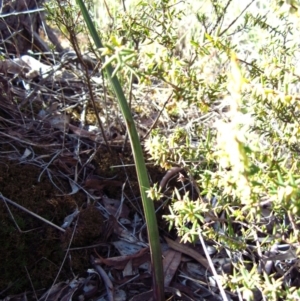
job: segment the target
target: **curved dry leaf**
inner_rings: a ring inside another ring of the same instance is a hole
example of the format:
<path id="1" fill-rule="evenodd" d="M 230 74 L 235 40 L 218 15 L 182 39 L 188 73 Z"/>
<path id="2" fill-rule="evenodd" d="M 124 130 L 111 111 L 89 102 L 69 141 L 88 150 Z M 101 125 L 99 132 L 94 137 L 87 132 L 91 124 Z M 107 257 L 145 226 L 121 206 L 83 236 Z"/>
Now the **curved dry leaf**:
<path id="1" fill-rule="evenodd" d="M 181 253 L 177 251 L 170 249 L 166 252 L 166 253 L 163 260 L 164 278 L 164 284 L 165 286 L 169 286 L 174 276 L 177 271 L 179 265 L 181 261 Z"/>
<path id="2" fill-rule="evenodd" d="M 206 258 L 201 255 L 201 254 L 187 246 L 181 243 L 179 243 L 170 239 L 166 237 L 164 237 L 168 244 L 170 248 L 185 254 L 191 257 L 197 261 L 201 264 L 212 273 L 212 271 Z"/>
<path id="3" fill-rule="evenodd" d="M 110 301 L 114 301 L 114 288 L 112 283 L 106 272 L 103 270 L 101 266 L 96 264 L 95 261 L 96 260 L 92 257 L 91 259 L 92 263 L 93 266 L 96 271 L 103 280 L 105 284 L 107 293 L 108 300 Z"/>

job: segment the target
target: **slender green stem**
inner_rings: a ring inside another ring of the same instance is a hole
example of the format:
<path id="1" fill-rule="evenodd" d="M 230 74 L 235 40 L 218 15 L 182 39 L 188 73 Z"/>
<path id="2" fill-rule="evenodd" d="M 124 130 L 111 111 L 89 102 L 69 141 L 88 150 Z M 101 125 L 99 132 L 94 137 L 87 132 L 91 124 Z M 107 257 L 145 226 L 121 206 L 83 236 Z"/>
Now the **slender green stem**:
<path id="1" fill-rule="evenodd" d="M 164 278 L 162 260 L 161 248 L 159 240 L 159 235 L 154 205 L 151 199 L 148 197 L 146 192 L 150 187 L 146 166 L 141 145 L 129 106 L 125 97 L 117 76 L 112 77 L 113 71 L 111 64 L 107 64 L 105 68 L 106 74 L 116 94 L 120 108 L 124 117 L 130 140 L 136 166 L 137 173 L 146 221 L 151 254 L 153 274 L 153 299 L 156 301 L 164 301 Z M 82 0 L 77 0 L 86 23 L 92 37 L 97 48 L 103 47 L 94 25 Z"/>

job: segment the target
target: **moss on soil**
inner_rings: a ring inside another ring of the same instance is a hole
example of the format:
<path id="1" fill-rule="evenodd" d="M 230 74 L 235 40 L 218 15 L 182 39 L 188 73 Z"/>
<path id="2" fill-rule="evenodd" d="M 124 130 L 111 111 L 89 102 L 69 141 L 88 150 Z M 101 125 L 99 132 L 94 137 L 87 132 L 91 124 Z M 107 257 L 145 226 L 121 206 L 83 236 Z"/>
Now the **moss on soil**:
<path id="1" fill-rule="evenodd" d="M 0 239 L 1 245 L 0 260 L 1 264 L 0 269 L 0 298 L 32 290 L 31 280 L 35 291 L 49 288 L 56 277 L 65 256 L 65 251 L 73 234 L 74 226 L 69 228 L 63 233 L 13 206 L 8 204 L 13 217 L 12 219 L 4 202 L 0 198 Z M 80 213 L 71 247 L 76 248 L 84 247 L 105 242 L 106 237 L 106 224 L 100 212 L 92 205 L 86 205 L 86 196 L 81 192 L 71 195 L 62 196 L 61 192 L 56 189 L 45 172 L 38 183 L 41 171 L 38 167 L 28 164 L 24 165 L 11 161 L 0 159 L 0 191 L 2 195 L 57 225 L 62 226 L 65 217 L 73 212 L 77 206 L 80 210 Z M 65 281 L 83 273 L 92 266 L 89 261 L 91 255 L 96 251 L 106 257 L 105 248 L 101 247 L 96 249 L 87 248 L 71 251 L 71 257 L 67 258 L 57 281 Z M 101 149 L 92 162 L 95 168 L 94 174 L 109 178 L 116 176 L 115 180 L 125 183 L 126 179 L 126 174 L 123 167 L 111 169 L 111 166 L 120 165 L 119 153 L 112 155 Z M 139 190 L 134 166 L 125 168 L 131 185 L 126 185 L 125 193 L 129 196 L 139 196 Z M 104 192 L 110 197 L 119 199 L 121 195 L 121 187 L 117 189 L 113 185 L 104 187 Z M 150 175 L 153 182 L 160 182 L 163 173 L 156 168 L 149 167 Z M 142 208 L 139 198 L 133 199 L 132 203 L 128 204 L 131 208 L 132 217 L 137 208 Z M 129 153 L 123 155 L 123 164 L 132 164 L 132 158 Z M 60 182 L 66 191 L 70 191 L 69 183 Z M 22 232 L 18 230 L 16 224 L 20 228 Z"/>
<path id="2" fill-rule="evenodd" d="M 5 293 L 17 293 L 30 289 L 29 277 L 31 278 L 34 288 L 37 289 L 48 287 L 54 280 L 64 256 L 64 251 L 61 245 L 61 232 L 13 206 L 8 204 L 12 217 L 2 199 L 0 202 L 0 220 L 1 224 L 0 231 L 1 250 L 0 255 L 1 264 L 0 271 L 0 291 L 4 290 L 11 285 L 11 289 Z M 42 170 L 32 165 L 22 165 L 7 161 L 0 164 L 0 185 L 2 195 L 57 225 L 62 225 L 65 216 L 73 212 L 76 206 L 83 203 L 84 197 L 81 193 L 73 196 L 59 196 L 60 192 L 54 188 L 52 183 L 45 175 L 41 177 L 41 182 L 36 182 Z M 62 272 L 60 278 L 70 277 L 70 268 L 66 267 Z M 18 231 L 17 224 L 22 232 Z"/>

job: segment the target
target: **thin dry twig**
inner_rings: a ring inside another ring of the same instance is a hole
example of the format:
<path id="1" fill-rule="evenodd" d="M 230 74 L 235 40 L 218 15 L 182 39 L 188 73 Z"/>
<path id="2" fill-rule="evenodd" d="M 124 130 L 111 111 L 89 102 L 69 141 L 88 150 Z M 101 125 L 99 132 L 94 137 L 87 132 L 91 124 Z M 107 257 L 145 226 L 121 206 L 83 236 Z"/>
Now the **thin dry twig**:
<path id="1" fill-rule="evenodd" d="M 228 301 L 228 299 L 224 290 L 221 283 L 220 284 L 219 276 L 217 273 L 213 263 L 209 254 L 201 232 L 199 231 L 198 235 L 203 249 L 210 267 L 210 270 L 214 276 L 214 278 L 217 284 L 220 291 L 221 295 L 223 299 L 223 301 Z"/>
<path id="2" fill-rule="evenodd" d="M 156 118 L 151 126 L 149 130 L 141 140 L 142 141 L 144 141 L 150 134 L 153 129 L 156 125 L 161 115 L 165 109 L 165 108 L 167 104 L 170 100 L 173 95 L 173 90 L 163 105 L 162 109 L 161 109 Z"/>
<path id="3" fill-rule="evenodd" d="M 0 192 L 0 197 L 5 203 L 7 202 L 12 205 L 31 215 L 37 218 L 51 226 L 57 229 L 62 232 L 66 232 L 64 231 L 66 230 L 56 225 L 40 216 L 32 212 L 20 205 L 5 197 Z"/>
<path id="4" fill-rule="evenodd" d="M 171 178 L 183 170 L 185 170 L 181 167 L 173 167 L 169 170 L 168 170 L 160 182 L 160 188 L 163 189 Z"/>
<path id="5" fill-rule="evenodd" d="M 69 254 L 69 250 L 74 238 L 75 233 L 77 228 L 78 222 L 78 218 L 77 218 L 75 223 L 74 228 L 72 232 L 72 235 L 70 239 L 66 253 L 61 264 L 58 272 L 55 279 L 54 280 L 52 285 L 51 288 L 54 287 L 61 272 L 65 262 Z M 49 289 L 47 294 L 44 300 L 42 301 L 47 301 L 48 298 L 50 294 L 51 290 L 52 289 Z"/>

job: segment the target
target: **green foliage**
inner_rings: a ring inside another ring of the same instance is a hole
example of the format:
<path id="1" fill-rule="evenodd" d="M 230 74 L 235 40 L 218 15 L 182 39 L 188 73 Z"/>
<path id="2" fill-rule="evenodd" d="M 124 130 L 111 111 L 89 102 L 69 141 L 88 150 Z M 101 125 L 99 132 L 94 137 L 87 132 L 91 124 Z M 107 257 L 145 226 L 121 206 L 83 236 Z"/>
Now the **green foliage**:
<path id="1" fill-rule="evenodd" d="M 175 227 L 184 241 L 193 241 L 200 232 L 210 239 L 232 251 L 245 250 L 250 240 L 259 235 L 266 237 L 266 242 L 260 246 L 266 251 L 271 246 L 267 238 L 273 237 L 270 242 L 274 243 L 275 237 L 285 236 L 288 242 L 298 242 L 298 229 L 283 224 L 288 215 L 292 223 L 298 224 L 299 206 L 299 121 L 299 98 L 294 91 L 299 78 L 295 65 L 295 55 L 297 55 L 297 41 L 293 37 L 298 32 L 287 14 L 278 14 L 275 10 L 272 17 L 248 13 L 236 28 L 208 26 L 205 15 L 198 15 L 198 19 L 206 29 L 203 40 L 192 40 L 191 46 L 195 51 L 195 57 L 185 74 L 189 79 L 185 81 L 179 76 L 185 67 L 175 60 L 183 62 L 182 58 L 173 59 L 173 67 L 177 69 L 174 77 L 164 81 L 174 85 L 176 96 L 190 94 L 183 100 L 189 104 L 195 104 L 203 115 L 213 111 L 215 103 L 220 100 L 230 106 L 229 112 L 223 117 L 215 118 L 213 123 L 204 123 L 200 126 L 177 127 L 167 136 L 156 131 L 147 141 L 146 148 L 154 161 L 167 169 L 175 164 L 183 165 L 200 187 L 201 195 L 195 200 L 190 199 L 188 194 L 175 190 L 167 219 L 171 227 Z M 282 289 L 283 285 L 282 279 L 258 272 L 257 266 L 250 264 L 251 268 L 238 266 L 233 276 L 227 282 L 231 289 L 240 291 L 245 300 L 253 300 L 255 291 L 259 290 L 268 300 L 295 298 L 296 294 Z M 270 230 L 262 213 L 263 203 L 266 203 L 270 213 L 276 221 Z M 247 43 L 246 48 L 252 47 L 251 60 L 243 58 L 243 49 L 239 44 L 241 40 Z M 216 20 L 226 19 L 225 5 L 221 14 L 222 5 L 214 6 Z M 228 34 L 231 29 L 233 35 L 243 31 L 244 37 L 235 40 Z M 198 68 L 202 64 L 209 69 L 211 78 L 202 76 L 205 69 Z M 218 54 L 214 65 L 208 60 L 214 50 Z M 226 223 L 211 223 L 214 219 L 218 220 L 221 213 L 226 219 Z M 181 106 L 179 96 L 173 106 Z M 221 226 L 217 232 L 210 224 Z M 259 35 L 266 37 L 263 44 Z M 213 198 L 217 199 L 215 205 L 211 202 Z M 198 142 L 193 143 L 197 136 Z M 189 112 L 186 107 L 183 112 Z"/>
<path id="2" fill-rule="evenodd" d="M 131 90 L 133 74 L 138 80 L 139 87 L 144 88 L 172 90 L 173 96 L 163 109 L 170 125 L 153 131 L 145 143 L 145 147 L 152 161 L 166 170 L 175 165 L 183 166 L 199 191 L 197 198 L 193 198 L 183 189 L 174 189 L 170 206 L 170 214 L 165 217 L 171 228 L 175 228 L 184 241 L 195 241 L 201 232 L 205 238 L 224 248 L 231 253 L 244 251 L 260 237 L 258 250 L 268 250 L 275 242 L 283 240 L 287 243 L 297 242 L 300 206 L 299 125 L 300 110 L 296 84 L 300 75 L 296 65 L 299 56 L 298 45 L 299 37 L 297 13 L 299 5 L 294 1 L 272 1 L 249 5 L 243 1 L 195 1 L 184 6 L 172 0 L 134 2 L 125 9 L 120 9 L 114 1 L 109 1 L 107 9 L 110 21 L 108 30 L 100 21 L 106 19 L 99 17 L 97 25 L 104 42 L 102 53 L 106 58 L 106 64 L 112 63 L 115 75 L 119 76 L 123 85 Z M 224 277 L 224 285 L 240 293 L 245 300 L 253 300 L 257 290 L 268 300 L 295 300 L 300 293 L 293 288 L 284 286 L 281 278 L 260 272 L 256 264 L 240 260 L 235 266 L 233 275 Z M 148 196 L 158 200 L 163 194 L 156 185 L 148 191 Z M 73 15 L 76 10 L 68 12 Z M 264 215 L 266 209 L 269 217 Z"/>

